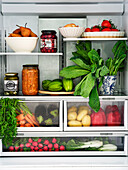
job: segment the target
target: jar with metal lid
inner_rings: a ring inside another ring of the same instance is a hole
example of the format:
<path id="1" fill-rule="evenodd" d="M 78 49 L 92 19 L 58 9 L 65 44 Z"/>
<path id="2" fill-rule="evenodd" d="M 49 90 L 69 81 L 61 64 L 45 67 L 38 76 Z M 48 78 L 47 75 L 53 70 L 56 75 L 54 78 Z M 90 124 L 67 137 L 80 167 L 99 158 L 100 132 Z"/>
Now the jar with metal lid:
<path id="1" fill-rule="evenodd" d="M 39 72 L 38 65 L 23 65 L 22 76 L 22 91 L 23 95 L 37 95 L 38 91 L 38 86 L 39 76 Z"/>
<path id="2" fill-rule="evenodd" d="M 4 95 L 17 95 L 19 90 L 19 80 L 18 73 L 6 73 L 4 79 Z"/>
<path id="3" fill-rule="evenodd" d="M 52 30 L 42 30 L 42 32 L 41 30 L 42 34 L 40 38 L 41 38 L 40 41 L 40 49 L 42 53 L 56 53 L 57 51 L 57 40 L 56 31 Z"/>

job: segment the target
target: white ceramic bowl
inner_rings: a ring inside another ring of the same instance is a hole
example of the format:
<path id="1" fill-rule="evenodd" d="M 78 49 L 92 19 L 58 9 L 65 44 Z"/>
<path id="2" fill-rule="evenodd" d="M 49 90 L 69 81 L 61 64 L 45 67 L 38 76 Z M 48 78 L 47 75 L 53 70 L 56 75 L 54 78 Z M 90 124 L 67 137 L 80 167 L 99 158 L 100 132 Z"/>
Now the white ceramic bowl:
<path id="1" fill-rule="evenodd" d="M 30 53 L 35 49 L 36 45 L 37 45 L 38 37 L 5 37 L 5 39 L 10 48 L 16 52 L 17 53 Z"/>
<path id="2" fill-rule="evenodd" d="M 76 38 L 80 37 L 83 32 L 84 32 L 85 28 L 83 27 L 62 27 L 60 28 L 59 29 L 60 32 L 64 37 L 69 38 Z"/>

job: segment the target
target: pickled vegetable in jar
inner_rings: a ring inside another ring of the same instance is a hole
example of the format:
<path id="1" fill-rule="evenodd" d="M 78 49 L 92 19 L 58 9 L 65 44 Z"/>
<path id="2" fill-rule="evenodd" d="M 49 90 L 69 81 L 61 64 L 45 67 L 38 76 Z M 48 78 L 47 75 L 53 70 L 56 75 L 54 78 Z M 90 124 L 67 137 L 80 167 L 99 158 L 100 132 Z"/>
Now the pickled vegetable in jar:
<path id="1" fill-rule="evenodd" d="M 6 73 L 4 79 L 4 95 L 17 95 L 19 90 L 19 80 L 18 73 Z"/>
<path id="2" fill-rule="evenodd" d="M 37 95 L 38 91 L 38 86 L 39 76 L 39 72 L 38 65 L 23 65 L 22 76 L 22 91 L 23 95 Z"/>
<path id="3" fill-rule="evenodd" d="M 42 53 L 56 53 L 57 51 L 57 40 L 56 31 L 52 30 L 42 30 L 42 32 L 41 30 L 42 34 L 40 38 L 41 38 L 40 41 L 40 49 Z"/>

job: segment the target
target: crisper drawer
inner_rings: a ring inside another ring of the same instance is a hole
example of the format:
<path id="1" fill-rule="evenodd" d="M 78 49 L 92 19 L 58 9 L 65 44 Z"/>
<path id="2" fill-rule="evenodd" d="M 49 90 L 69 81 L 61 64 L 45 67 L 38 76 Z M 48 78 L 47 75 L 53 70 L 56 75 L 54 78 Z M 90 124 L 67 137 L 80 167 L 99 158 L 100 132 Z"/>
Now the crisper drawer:
<path id="1" fill-rule="evenodd" d="M 127 138 L 128 137 L 123 134 L 108 134 L 110 133 L 102 134 L 95 134 L 85 133 L 87 134 L 79 133 L 68 133 L 70 132 L 65 133 L 55 132 L 50 134 L 49 132 L 45 132 L 41 134 L 40 133 L 32 134 L 25 134 L 21 137 L 20 135 L 15 138 L 12 144 L 7 146 L 3 146 L 1 140 L 1 144 L 0 149 L 1 147 L 0 155 L 3 156 L 90 156 L 98 156 L 102 155 L 107 156 L 127 156 L 127 145 L 128 141 Z"/>
<path id="2" fill-rule="evenodd" d="M 116 131 L 121 130 L 127 130 L 128 122 L 127 113 L 128 115 L 127 106 L 127 100 L 123 99 L 109 99 L 105 98 L 100 100 L 101 107 L 99 111 L 97 113 L 92 110 L 89 106 L 88 103 L 88 99 L 74 100 L 75 101 L 68 100 L 64 101 L 64 130 L 67 131 L 101 131 L 112 130 Z"/>
<path id="3" fill-rule="evenodd" d="M 54 101 L 51 100 L 47 101 L 23 101 L 29 109 L 33 116 L 33 119 L 31 119 L 31 116 L 27 114 L 27 116 L 23 118 L 23 120 L 22 122 L 22 117 L 19 116 L 22 114 L 22 109 L 20 115 L 18 114 L 17 118 L 19 118 L 17 124 L 18 128 L 18 132 L 23 131 L 23 132 L 28 131 L 62 131 L 62 124 L 63 126 L 62 119 L 62 111 L 63 107 L 62 105 L 62 101 Z M 33 121 L 34 120 L 36 121 Z"/>

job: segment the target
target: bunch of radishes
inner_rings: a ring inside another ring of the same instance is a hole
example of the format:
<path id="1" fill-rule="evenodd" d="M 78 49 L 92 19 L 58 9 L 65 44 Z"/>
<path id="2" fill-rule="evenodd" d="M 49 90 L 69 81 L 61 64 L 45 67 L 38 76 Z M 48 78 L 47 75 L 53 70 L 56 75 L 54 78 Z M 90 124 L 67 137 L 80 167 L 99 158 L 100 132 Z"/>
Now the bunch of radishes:
<path id="1" fill-rule="evenodd" d="M 98 32 L 103 31 L 101 32 L 110 31 L 119 31 L 115 25 L 113 24 L 111 20 L 103 20 L 101 24 L 102 25 L 96 25 L 91 28 L 87 28 L 86 27 L 85 32 Z"/>
<path id="2" fill-rule="evenodd" d="M 37 151 L 41 152 L 42 151 L 63 151 L 65 150 L 65 146 L 64 145 L 60 145 L 56 138 L 48 139 L 50 140 L 46 139 L 44 140 L 41 138 L 37 139 L 39 140 L 34 140 L 31 138 L 29 138 L 27 142 L 28 143 L 22 144 L 24 143 L 19 144 L 19 146 L 11 146 L 9 147 L 9 151 L 29 151 L 33 152 Z"/>

